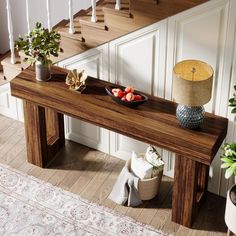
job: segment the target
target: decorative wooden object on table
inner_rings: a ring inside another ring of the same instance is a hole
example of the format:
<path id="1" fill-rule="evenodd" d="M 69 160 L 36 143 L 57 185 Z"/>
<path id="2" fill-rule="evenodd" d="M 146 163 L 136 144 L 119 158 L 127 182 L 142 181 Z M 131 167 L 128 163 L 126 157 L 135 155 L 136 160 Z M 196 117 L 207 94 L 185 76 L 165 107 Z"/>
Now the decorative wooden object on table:
<path id="1" fill-rule="evenodd" d="M 66 84 L 70 86 L 68 87 L 73 90 L 78 91 L 80 93 L 82 93 L 85 89 L 86 87 L 85 82 L 87 78 L 87 75 L 85 71 L 84 70 L 80 71 L 75 69 L 71 71 L 67 74 L 66 80 Z"/>
<path id="2" fill-rule="evenodd" d="M 115 103 L 112 98 L 106 95 L 105 86 L 114 86 L 113 84 L 89 77 L 86 82 L 87 87 L 84 94 L 80 94 L 69 90 L 65 82 L 68 71 L 56 67 L 52 67 L 52 78 L 50 82 L 46 83 L 41 83 L 36 81 L 34 68 L 30 67 L 11 81 L 11 91 L 12 95 L 24 100 L 25 121 L 28 157 L 28 161 L 41 167 L 45 167 L 59 149 L 64 144 L 63 129 L 63 113 L 68 115 L 144 142 L 164 148 L 177 154 L 176 159 L 172 206 L 172 220 L 187 227 L 191 227 L 198 207 L 207 188 L 208 168 L 222 143 L 226 135 L 227 131 L 228 119 L 207 113 L 203 123 L 197 130 L 182 129 L 179 125 L 175 115 L 176 107 L 176 103 L 153 96 L 147 95 L 149 100 L 137 109 L 131 109 Z M 48 135 L 52 127 L 57 130 L 56 135 Z"/>

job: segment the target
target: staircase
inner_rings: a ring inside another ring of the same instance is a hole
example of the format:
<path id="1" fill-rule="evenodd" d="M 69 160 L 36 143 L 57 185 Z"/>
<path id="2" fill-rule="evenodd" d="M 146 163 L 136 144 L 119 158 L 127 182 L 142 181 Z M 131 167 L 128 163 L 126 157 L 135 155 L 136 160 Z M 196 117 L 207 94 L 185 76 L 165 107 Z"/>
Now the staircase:
<path id="1" fill-rule="evenodd" d="M 56 63 L 65 59 L 81 53 L 87 50 L 108 42 L 141 28 L 174 15 L 178 13 L 191 8 L 208 1 L 209 0 L 130 0 L 121 0 L 120 10 L 115 10 L 116 0 L 101 0 L 97 3 L 96 12 L 97 22 L 91 22 L 92 11 L 92 7 L 86 10 L 81 10 L 74 16 L 73 21 L 75 33 L 73 34 L 69 33 L 68 30 L 70 26 L 70 21 L 66 20 L 63 20 L 57 25 L 53 29 L 59 32 L 62 35 L 61 46 L 65 52 L 59 54 L 59 57 L 53 59 L 53 63 Z M 16 55 L 16 64 L 10 64 L 10 52 L 1 57 L 0 58 L 1 65 L 0 70 L 0 85 L 9 81 L 22 71 L 28 65 L 23 62 L 24 55 L 21 52 L 20 55 Z"/>

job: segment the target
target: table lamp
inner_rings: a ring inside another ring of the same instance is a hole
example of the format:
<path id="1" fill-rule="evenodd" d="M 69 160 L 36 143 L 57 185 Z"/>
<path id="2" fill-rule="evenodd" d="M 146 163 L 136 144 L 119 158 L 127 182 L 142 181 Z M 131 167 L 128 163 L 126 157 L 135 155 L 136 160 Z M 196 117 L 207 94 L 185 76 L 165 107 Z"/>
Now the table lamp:
<path id="1" fill-rule="evenodd" d="M 173 72 L 174 76 L 173 81 L 173 97 L 175 102 L 180 103 L 177 107 L 176 114 L 178 120 L 181 126 L 185 128 L 194 129 L 198 127 L 203 123 L 205 111 L 203 105 L 209 102 L 211 98 L 213 77 L 214 72 L 211 66 L 201 61 L 197 60 L 185 60 L 178 63 L 174 66 Z"/>

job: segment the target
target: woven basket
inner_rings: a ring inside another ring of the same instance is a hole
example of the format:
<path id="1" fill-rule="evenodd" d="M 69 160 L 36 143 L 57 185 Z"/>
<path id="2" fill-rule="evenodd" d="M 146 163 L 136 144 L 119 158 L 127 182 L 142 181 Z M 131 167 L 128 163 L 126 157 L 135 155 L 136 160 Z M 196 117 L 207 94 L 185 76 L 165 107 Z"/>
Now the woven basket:
<path id="1" fill-rule="evenodd" d="M 157 176 L 156 176 L 152 178 L 147 179 L 139 180 L 138 185 L 138 190 L 140 197 L 141 200 L 149 200 L 153 198 L 158 194 L 162 177 L 163 173 L 163 171 L 160 171 Z M 126 165 L 130 171 L 131 165 L 131 159 L 129 159 L 128 161 L 127 159 Z"/>

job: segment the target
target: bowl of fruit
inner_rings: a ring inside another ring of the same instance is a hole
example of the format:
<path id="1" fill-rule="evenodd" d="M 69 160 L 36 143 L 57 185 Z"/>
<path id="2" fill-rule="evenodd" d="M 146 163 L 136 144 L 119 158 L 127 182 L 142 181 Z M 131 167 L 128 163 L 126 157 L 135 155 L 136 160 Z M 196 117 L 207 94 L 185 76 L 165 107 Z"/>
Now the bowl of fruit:
<path id="1" fill-rule="evenodd" d="M 108 95 L 116 102 L 120 104 L 131 108 L 135 108 L 140 105 L 144 103 L 148 100 L 148 97 L 142 94 L 138 93 L 135 92 L 132 86 L 124 87 L 118 87 L 120 88 L 110 86 L 106 86 L 105 88 Z"/>

